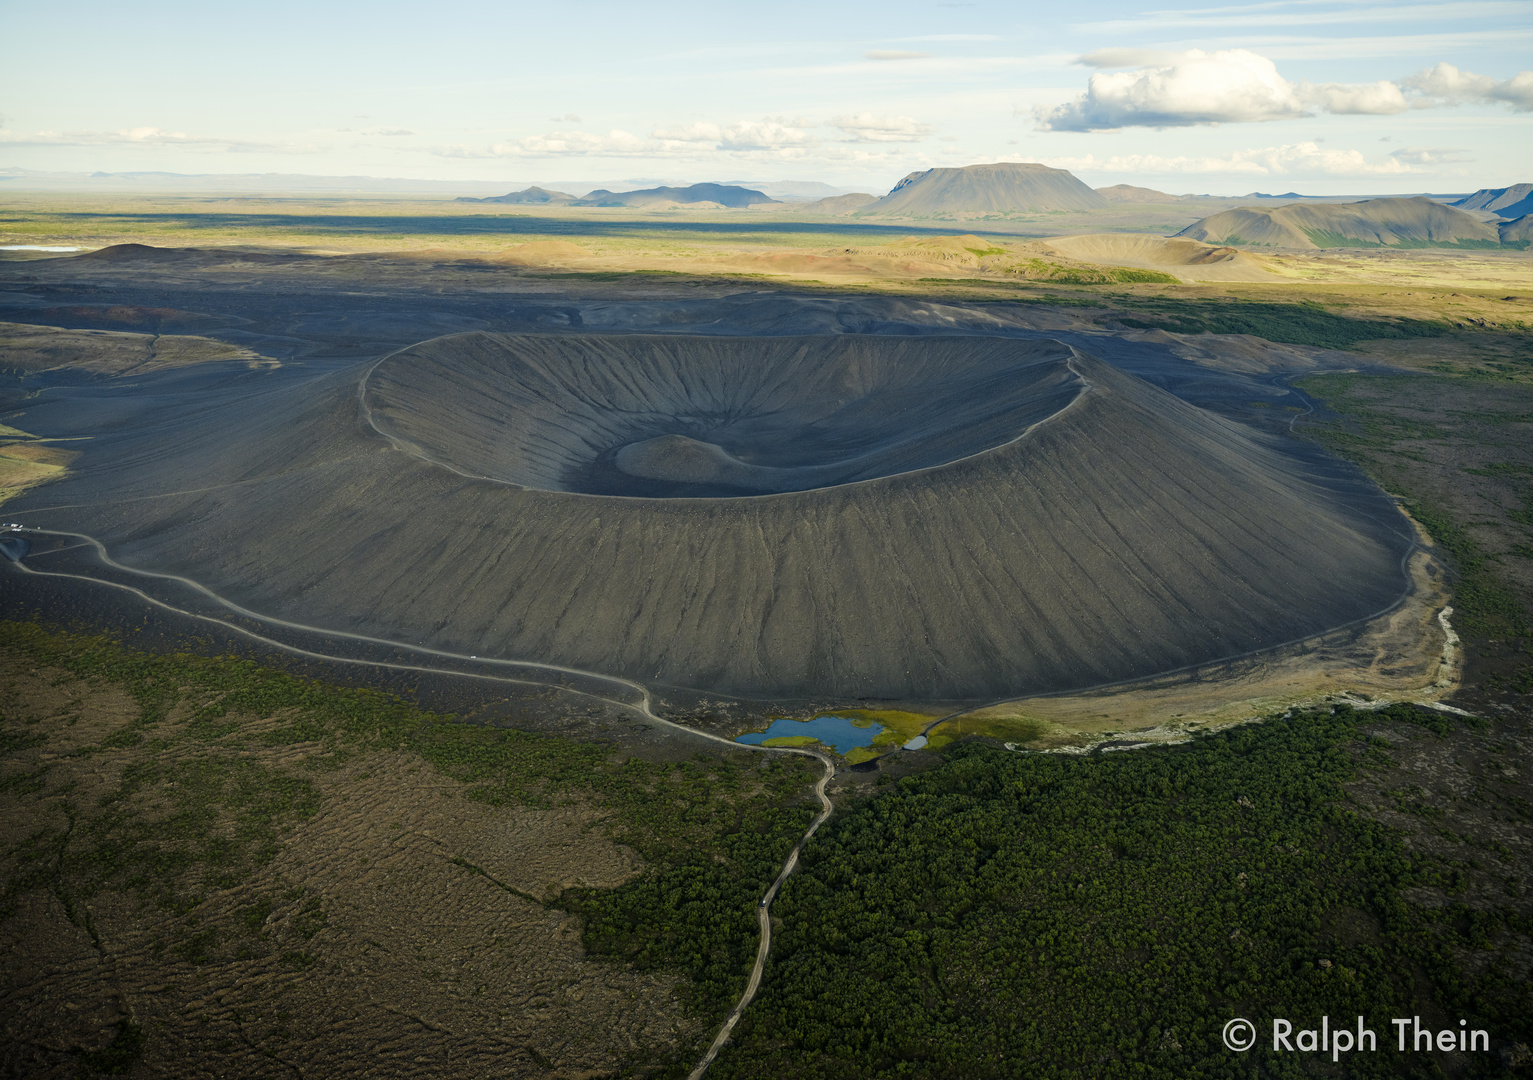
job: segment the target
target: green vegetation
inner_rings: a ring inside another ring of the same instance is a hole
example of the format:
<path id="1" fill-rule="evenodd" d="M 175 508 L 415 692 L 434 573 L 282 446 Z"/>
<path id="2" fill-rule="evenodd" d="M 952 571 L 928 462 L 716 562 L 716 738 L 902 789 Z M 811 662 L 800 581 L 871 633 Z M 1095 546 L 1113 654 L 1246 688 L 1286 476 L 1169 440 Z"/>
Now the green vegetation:
<path id="1" fill-rule="evenodd" d="M 1277 342 L 1341 349 L 1350 348 L 1363 340 L 1439 336 L 1449 329 L 1443 323 L 1414 319 L 1362 319 L 1339 315 L 1312 301 L 1289 304 L 1217 299 L 1164 299 L 1152 297 L 1119 297 L 1131 307 L 1145 313 L 1145 317 L 1129 316 L 1118 319 L 1123 325 L 1140 329 L 1160 329 L 1183 334 L 1249 334 Z"/>
<path id="2" fill-rule="evenodd" d="M 1165 273 L 1146 269 L 1105 267 L 1096 269 L 1050 262 L 1037 258 L 1021 259 L 1006 268 L 1008 273 L 1023 275 L 1032 280 L 1063 284 L 1079 284 L 1150 283 L 1181 284 L 1180 279 Z"/>
<path id="3" fill-rule="evenodd" d="M 1134 268 L 1112 268 L 1107 271 L 1108 281 L 1116 283 L 1148 283 L 1181 284 L 1181 280 L 1173 275 L 1148 269 Z"/>
<path id="4" fill-rule="evenodd" d="M 1025 716 L 1007 717 L 987 717 L 961 716 L 943 724 L 932 732 L 931 746 L 936 749 L 948 743 L 972 737 L 986 737 L 1023 744 L 1038 741 L 1061 730 L 1054 725 L 1042 720 Z"/>
<path id="5" fill-rule="evenodd" d="M 0 920 L 14 914 L 20 896 L 35 889 L 54 892 L 69 919 L 93 934 L 80 902 L 107 891 L 125 892 L 177 916 L 177 937 L 163 945 L 192 965 L 229 957 L 255 937 L 275 910 L 302 939 L 317 935 L 328 919 L 321 905 L 301 889 L 277 889 L 246 906 L 229 928 L 204 926 L 199 907 L 211 892 L 247 882 L 278 853 L 282 836 L 316 813 L 322 802 L 316 778 L 364 751 L 411 753 L 466 786 L 467 797 L 492 805 L 549 806 L 586 799 L 603 809 L 619 841 L 636 849 L 647 864 L 641 877 L 615 890 L 575 889 L 547 902 L 583 914 L 587 950 L 688 975 L 688 1005 L 717 1020 L 742 990 L 757 948 L 756 902 L 813 815 L 809 789 L 819 767 L 807 759 L 742 752 L 672 763 L 612 760 L 612 746 L 451 722 L 387 694 L 299 679 L 238 658 L 142 654 L 103 637 L 48 632 L 30 623 L 0 622 L 0 652 L 127 691 L 138 713 L 118 729 L 71 752 L 78 757 L 130 753 L 119 778 L 97 798 L 51 786 L 50 765 L 20 770 L 8 759 L 38 739 L 9 709 L 0 714 L 0 793 L 37 800 L 36 829 L 5 853 L 18 871 L 0 885 Z M 302 764 L 269 767 L 250 760 L 254 749 L 302 746 Z M 302 950 L 287 953 L 290 964 L 307 967 L 314 959 Z"/>
<path id="6" fill-rule="evenodd" d="M 1364 1014 L 1385 1043 L 1389 1018 L 1427 1012 L 1424 995 L 1450 1015 L 1514 1041 L 1533 1038 L 1533 993 L 1512 962 L 1508 944 L 1533 930 L 1533 921 L 1504 906 L 1462 903 L 1463 870 L 1443 860 L 1409 851 L 1394 831 L 1351 811 L 1343 784 L 1390 765 L 1386 742 L 1367 733 L 1379 723 L 1416 729 L 1424 739 L 1449 735 L 1455 722 L 1408 705 L 1371 714 L 1342 707 L 1234 729 L 1177 747 L 1078 758 L 1002 753 L 969 742 L 947 751 L 947 763 L 843 809 L 816 837 L 774 911 L 783 921 L 760 994 L 715 1067 L 721 1077 L 1233 1077 L 1308 1074 L 1299 1061 L 1230 1054 L 1219 1041 L 1225 1019 L 1287 1017 L 1307 1023 Z M 1345 1065 L 1348 1076 L 1437 1075 L 1422 1062 L 1380 1053 L 1353 1055 Z M 1434 909 L 1408 899 L 1415 887 L 1446 890 L 1450 902 Z"/>
<path id="7" fill-rule="evenodd" d="M 1508 586 L 1495 559 L 1487 554 L 1461 509 L 1450 509 L 1445 500 L 1456 481 L 1444 481 L 1443 472 L 1516 479 L 1533 473 L 1533 466 L 1514 462 L 1493 463 L 1486 467 L 1454 468 L 1434 465 L 1424 449 L 1441 446 L 1440 456 L 1447 457 L 1459 441 L 1486 442 L 1485 429 L 1523 420 L 1525 414 L 1499 392 L 1496 396 L 1515 411 L 1475 410 L 1469 418 L 1431 406 L 1476 387 L 1480 380 L 1426 375 L 1381 376 L 1343 373 L 1308 376 L 1294 384 L 1324 402 L 1339 420 L 1305 426 L 1305 432 L 1331 450 L 1358 463 L 1387 490 L 1400 497 L 1408 511 L 1451 558 L 1457 575 L 1454 587 L 1456 618 L 1464 632 L 1495 638 L 1533 637 L 1528 610 Z M 1506 513 L 1515 522 L 1521 507 Z"/>
<path id="8" fill-rule="evenodd" d="M 900 710 L 880 709 L 844 709 L 836 711 L 836 715 L 850 718 L 858 727 L 876 723 L 882 728 L 875 737 L 871 748 L 878 752 L 882 752 L 902 744 L 920 733 L 935 719 L 935 715 Z"/>

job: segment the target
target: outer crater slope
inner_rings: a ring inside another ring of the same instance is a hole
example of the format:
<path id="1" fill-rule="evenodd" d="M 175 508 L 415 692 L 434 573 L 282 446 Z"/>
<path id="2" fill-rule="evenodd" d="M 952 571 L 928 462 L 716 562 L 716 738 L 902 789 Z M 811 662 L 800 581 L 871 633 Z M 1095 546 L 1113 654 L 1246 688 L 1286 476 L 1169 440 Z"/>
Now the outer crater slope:
<path id="1" fill-rule="evenodd" d="M 1373 614 L 1399 597 L 1409 528 L 1386 497 L 1349 466 L 1212 414 L 1059 341 L 955 335 L 470 334 L 434 338 L 364 368 L 167 371 L 131 422 L 117 400 L 82 389 L 46 396 L 34 420 L 90 438 L 70 477 L 17 500 L 19 520 L 91 534 L 126 564 L 184 575 L 249 609 L 300 623 L 477 655 L 535 661 L 734 696 L 786 699 L 998 700 L 1135 678 L 1292 641 Z"/>
<path id="2" fill-rule="evenodd" d="M 432 340 L 388 357 L 369 376 L 363 396 L 373 424 L 427 468 L 395 470 L 387 482 L 434 526 L 398 527 L 386 547 L 356 545 L 315 578 L 289 573 L 291 596 L 333 596 L 326 618 L 362 611 L 366 625 L 428 628 L 439 643 L 724 692 L 776 696 L 972 699 L 1127 679 L 1286 641 L 1374 613 L 1398 594 L 1402 526 L 1380 496 L 1350 474 L 1319 474 L 1256 435 L 1060 343 L 972 338 L 822 337 L 511 336 L 473 333 Z M 407 580 L 385 567 L 419 566 Z M 313 514 L 344 517 L 321 501 Z"/>

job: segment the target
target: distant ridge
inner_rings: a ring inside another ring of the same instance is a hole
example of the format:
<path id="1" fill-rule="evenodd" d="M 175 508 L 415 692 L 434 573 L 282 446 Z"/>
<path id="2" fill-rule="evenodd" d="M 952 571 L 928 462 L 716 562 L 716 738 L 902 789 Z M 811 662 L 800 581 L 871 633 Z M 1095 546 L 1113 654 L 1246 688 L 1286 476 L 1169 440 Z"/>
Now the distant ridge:
<path id="1" fill-rule="evenodd" d="M 806 213 L 817 213 L 831 215 L 846 215 L 854 213 L 877 201 L 877 197 L 867 193 L 850 193 L 825 198 L 802 205 L 801 210 Z"/>
<path id="2" fill-rule="evenodd" d="M 1501 244 L 1497 229 L 1462 211 L 1425 197 L 1383 198 L 1344 204 L 1292 204 L 1276 208 L 1242 207 L 1211 215 L 1175 234 L 1216 244 L 1249 244 L 1287 248 L 1364 247 L 1400 246 L 1411 247 L 1446 246 L 1493 247 Z"/>
<path id="3" fill-rule="evenodd" d="M 726 186 L 735 186 L 759 191 L 775 199 L 809 202 L 848 193 L 849 189 L 842 187 L 836 187 L 820 181 L 757 181 L 736 179 L 716 182 Z"/>
<path id="4" fill-rule="evenodd" d="M 1180 197 L 1156 190 L 1127 184 L 1120 184 L 1109 187 L 1095 189 L 1103 198 L 1112 203 L 1166 203 L 1180 201 Z"/>
<path id="5" fill-rule="evenodd" d="M 1499 226 L 1498 231 L 1502 243 L 1513 246 L 1526 247 L 1533 239 L 1533 212 L 1511 221 L 1503 223 Z"/>
<path id="6" fill-rule="evenodd" d="M 777 201 L 757 190 L 730 185 L 711 183 L 700 183 L 684 187 L 660 187 L 617 193 L 603 189 L 591 192 L 584 198 L 569 204 L 575 206 L 617 206 L 638 207 L 673 204 L 690 205 L 710 203 L 725 207 L 738 208 Z"/>
<path id="7" fill-rule="evenodd" d="M 1522 183 L 1498 189 L 1482 189 L 1449 205 L 1469 210 L 1482 210 L 1494 212 L 1506 219 L 1515 219 L 1533 212 L 1533 183 Z"/>
<path id="8" fill-rule="evenodd" d="M 963 214 L 1015 213 L 1032 211 L 1093 209 L 1110 205 L 1109 200 L 1066 171 L 1039 164 L 1005 162 L 954 168 L 939 168 L 908 174 L 887 195 L 861 210 L 859 215 L 941 217 Z"/>
<path id="9" fill-rule="evenodd" d="M 453 201 L 459 202 L 521 204 L 567 205 L 576 201 L 576 196 L 562 192 L 552 191 L 537 186 L 533 186 L 523 190 L 509 193 L 505 195 L 484 198 L 460 197 Z"/>

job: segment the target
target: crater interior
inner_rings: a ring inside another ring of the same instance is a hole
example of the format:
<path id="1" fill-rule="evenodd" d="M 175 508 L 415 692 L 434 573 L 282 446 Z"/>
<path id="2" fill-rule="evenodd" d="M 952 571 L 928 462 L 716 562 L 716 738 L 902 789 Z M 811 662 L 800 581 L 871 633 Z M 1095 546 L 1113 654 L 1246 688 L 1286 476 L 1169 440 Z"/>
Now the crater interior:
<path id="1" fill-rule="evenodd" d="M 460 471 L 540 490 L 632 497 L 700 498 L 749 496 L 820 489 L 944 465 L 1011 441 L 1072 401 L 1085 383 L 1069 365 L 1070 349 L 1055 342 L 998 347 L 994 341 L 845 336 L 815 340 L 772 338 L 613 339 L 475 334 L 435 341 L 430 352 L 405 351 L 381 362 L 368 379 L 368 404 L 379 429 Z"/>

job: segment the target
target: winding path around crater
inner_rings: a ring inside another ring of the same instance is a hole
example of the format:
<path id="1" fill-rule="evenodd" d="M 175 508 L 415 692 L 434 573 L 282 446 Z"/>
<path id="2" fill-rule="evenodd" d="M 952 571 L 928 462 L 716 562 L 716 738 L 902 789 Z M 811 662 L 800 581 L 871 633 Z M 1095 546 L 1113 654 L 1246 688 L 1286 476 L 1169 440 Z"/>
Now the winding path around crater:
<path id="1" fill-rule="evenodd" d="M 329 654 L 307 649 L 257 633 L 235 623 L 175 606 L 128 584 L 70 572 L 42 570 L 27 565 L 26 558 L 37 558 L 84 546 L 91 548 L 102 563 L 116 570 L 139 577 L 165 580 L 192 588 L 235 615 L 272 625 L 324 636 L 353 640 L 436 657 L 589 678 L 625 687 L 638 693 L 637 702 L 560 685 L 562 691 L 588 696 L 634 712 L 651 722 L 737 750 L 808 757 L 820 762 L 823 772 L 812 787 L 821 807 L 757 905 L 760 934 L 757 955 L 745 989 L 698 1065 L 689 1075 L 689 1080 L 698 1080 L 714 1060 L 758 990 L 771 944 L 770 906 L 796 867 L 802 848 L 835 809 L 825 789 L 837 770 L 834 761 L 823 752 L 797 747 L 770 747 L 740 743 L 660 717 L 653 712 L 649 687 L 630 679 L 549 664 L 478 657 L 341 631 L 330 630 L 263 615 L 237 605 L 188 577 L 132 568 L 113 560 L 100 540 L 85 534 L 57 530 L 23 529 L 21 535 L 66 537 L 76 542 L 50 551 L 34 552 L 12 560 L 16 569 L 31 576 L 76 579 L 125 591 L 158 608 L 230 630 L 259 643 L 295 655 L 323 661 L 403 671 L 443 674 L 521 685 L 559 685 L 551 681 L 492 674 Z"/>

